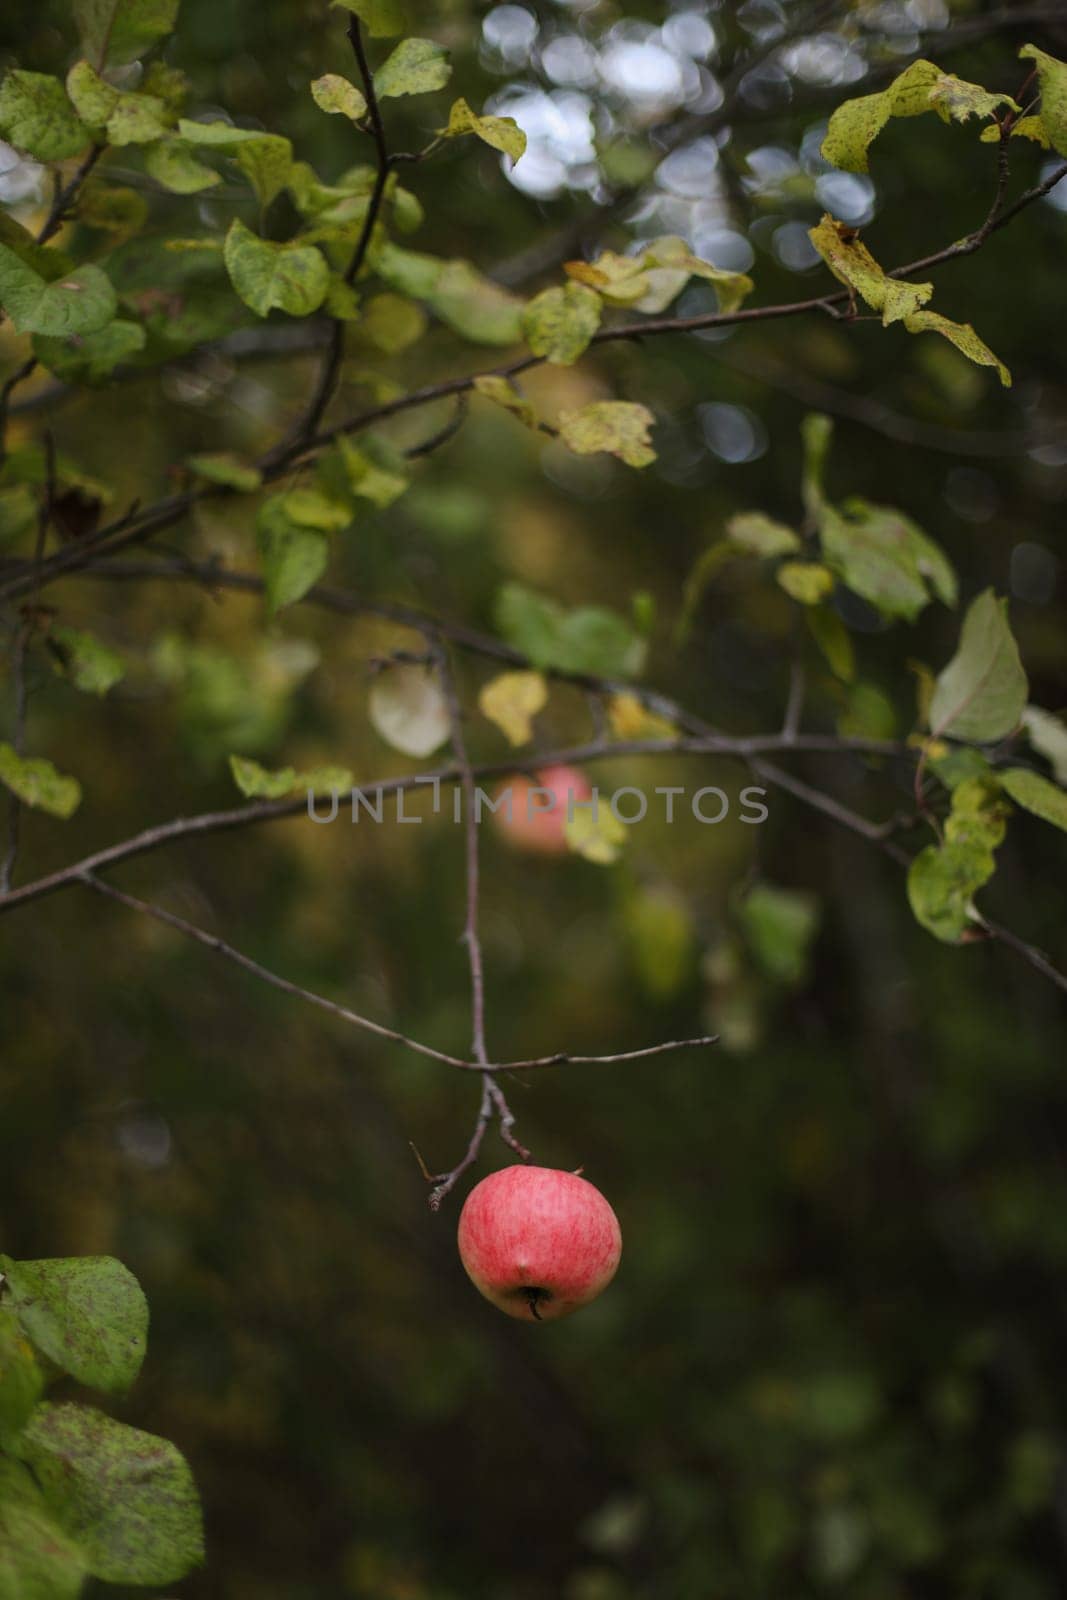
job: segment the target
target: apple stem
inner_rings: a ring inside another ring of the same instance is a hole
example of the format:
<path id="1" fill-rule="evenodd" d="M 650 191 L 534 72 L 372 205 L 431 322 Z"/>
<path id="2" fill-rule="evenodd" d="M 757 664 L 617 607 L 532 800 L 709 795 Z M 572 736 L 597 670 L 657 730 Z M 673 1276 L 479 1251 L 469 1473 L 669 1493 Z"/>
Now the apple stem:
<path id="1" fill-rule="evenodd" d="M 532 1317 L 536 1320 L 543 1320 L 538 1305 L 540 1301 L 550 1299 L 550 1292 L 542 1288 L 528 1287 L 522 1291 L 529 1305 Z"/>

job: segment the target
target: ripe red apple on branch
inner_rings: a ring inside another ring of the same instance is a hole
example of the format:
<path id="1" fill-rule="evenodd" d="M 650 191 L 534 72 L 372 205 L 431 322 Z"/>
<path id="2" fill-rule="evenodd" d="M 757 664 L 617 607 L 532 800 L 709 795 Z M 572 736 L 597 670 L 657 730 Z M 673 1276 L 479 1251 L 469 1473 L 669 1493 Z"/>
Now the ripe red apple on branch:
<path id="1" fill-rule="evenodd" d="M 518 1319 L 544 1321 L 564 1317 L 596 1298 L 614 1277 L 621 1255 L 621 1231 L 614 1210 L 597 1188 L 575 1173 L 529 1165 L 513 1165 L 484 1178 L 468 1195 L 458 1223 L 459 1254 L 469 1277 L 482 1294 L 505 1313 Z"/>
<path id="2" fill-rule="evenodd" d="M 528 852 L 545 855 L 563 854 L 568 851 L 565 829 L 572 807 L 586 803 L 592 798 L 592 788 L 582 772 L 568 765 L 556 765 L 544 769 L 531 777 L 517 775 L 506 780 L 495 792 L 496 801 L 510 793 L 510 815 L 506 803 L 492 814 L 495 826 L 513 845 Z"/>

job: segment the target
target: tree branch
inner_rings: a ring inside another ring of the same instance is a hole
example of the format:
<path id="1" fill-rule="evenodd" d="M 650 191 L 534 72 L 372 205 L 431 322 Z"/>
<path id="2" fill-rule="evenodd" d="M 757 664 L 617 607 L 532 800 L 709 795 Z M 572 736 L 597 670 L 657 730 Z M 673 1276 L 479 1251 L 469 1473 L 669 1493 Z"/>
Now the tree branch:
<path id="1" fill-rule="evenodd" d="M 474 373 L 430 384 L 314 433 L 305 443 L 288 448 L 283 456 L 275 451 L 260 463 L 267 483 L 282 475 L 300 456 L 320 451 L 341 436 L 357 432 L 437 400 L 471 392 L 479 376 L 513 377 L 543 364 L 544 358 L 529 354 L 482 373 Z M 199 502 L 233 493 L 222 486 L 212 485 L 173 496 L 102 529 L 93 539 L 65 548 L 45 563 L 39 576 L 42 584 L 95 562 L 174 524 Z M 687 317 L 661 317 L 599 329 L 591 346 L 787 318 L 849 303 L 849 292 L 845 290 L 794 302 Z M 991 235 L 1005 226 L 1026 207 L 1047 195 L 1067 174 L 1067 163 L 1061 164 L 1041 183 L 1004 208 L 990 226 L 989 217 L 975 233 L 929 256 L 893 269 L 888 275 L 902 279 L 980 249 Z M 14 578 L 0 586 L 0 601 L 10 600 L 25 592 L 25 578 Z"/>

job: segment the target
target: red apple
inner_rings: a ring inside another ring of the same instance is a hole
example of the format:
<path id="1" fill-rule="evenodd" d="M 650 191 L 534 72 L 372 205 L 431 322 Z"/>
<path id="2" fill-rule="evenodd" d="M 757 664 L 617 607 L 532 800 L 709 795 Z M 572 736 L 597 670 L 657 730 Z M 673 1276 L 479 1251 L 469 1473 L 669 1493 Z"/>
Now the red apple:
<path id="1" fill-rule="evenodd" d="M 588 802 L 592 795 L 592 788 L 582 773 L 567 765 L 557 765 L 543 770 L 531 777 L 517 775 L 506 780 L 494 792 L 494 801 L 511 792 L 510 817 L 505 806 L 493 813 L 494 824 L 514 845 L 528 852 L 545 855 L 563 854 L 568 850 L 565 832 L 570 806 Z"/>
<path id="2" fill-rule="evenodd" d="M 508 1315 L 524 1320 L 546 1321 L 566 1316 L 597 1297 L 615 1275 L 621 1255 L 621 1232 L 614 1210 L 596 1187 L 575 1173 L 529 1165 L 514 1165 L 498 1171 L 481 1181 L 468 1196 L 459 1219 L 458 1240 L 461 1259 L 472 1282 L 485 1297 Z"/>

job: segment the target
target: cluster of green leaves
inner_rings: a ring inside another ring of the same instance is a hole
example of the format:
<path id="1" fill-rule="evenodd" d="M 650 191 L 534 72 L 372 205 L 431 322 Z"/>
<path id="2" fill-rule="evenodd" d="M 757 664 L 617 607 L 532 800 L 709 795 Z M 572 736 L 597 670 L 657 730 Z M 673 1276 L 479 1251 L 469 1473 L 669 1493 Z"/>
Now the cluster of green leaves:
<path id="1" fill-rule="evenodd" d="M 74 1600 L 90 1577 L 114 1584 L 153 1585 L 175 1582 L 201 1561 L 203 1544 L 199 1503 L 188 1464 L 173 1445 L 82 1404 L 45 1399 L 48 1388 L 65 1377 L 108 1396 L 123 1396 L 138 1376 L 146 1351 L 149 1307 L 135 1278 L 119 1261 L 104 1257 L 17 1262 L 0 1255 L 0 1595 L 5 1600 Z"/>
<path id="2" fill-rule="evenodd" d="M 939 842 L 919 852 L 908 875 L 908 896 L 917 920 L 937 937 L 951 944 L 982 935 L 973 896 L 994 874 L 994 851 L 1002 840 L 1011 802 L 1067 832 L 1067 726 L 1046 710 L 1028 705 L 1028 682 L 1008 620 L 1006 603 L 987 590 L 974 600 L 964 616 L 957 653 L 938 675 L 914 662 L 919 684 L 917 718 L 911 739 L 950 796 L 952 806 Z M 840 687 L 839 732 L 873 738 L 890 737 L 897 730 L 893 705 L 876 684 L 859 679 L 853 637 L 834 602 L 841 587 L 865 600 L 887 624 L 913 621 L 934 600 L 956 607 L 958 578 L 943 549 L 904 512 L 854 497 L 836 506 L 824 489 L 824 472 L 833 426 L 826 416 L 812 415 L 804 423 L 805 463 L 801 488 L 806 520 L 799 530 L 755 511 L 736 514 L 700 558 L 686 582 L 681 627 L 684 637 L 708 584 L 726 564 L 755 560 L 802 610 L 812 640 Z M 1050 764 L 1052 776 L 1007 761 L 995 747 L 1026 735 L 1034 752 Z"/>

